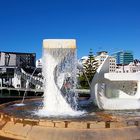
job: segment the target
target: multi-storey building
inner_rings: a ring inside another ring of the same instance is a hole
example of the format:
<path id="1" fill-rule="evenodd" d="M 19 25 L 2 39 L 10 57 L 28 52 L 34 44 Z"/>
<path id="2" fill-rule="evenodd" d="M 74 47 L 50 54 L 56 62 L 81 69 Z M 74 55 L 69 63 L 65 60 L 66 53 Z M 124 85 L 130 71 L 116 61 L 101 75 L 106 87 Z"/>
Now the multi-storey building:
<path id="1" fill-rule="evenodd" d="M 1 87 L 5 86 L 8 87 L 21 88 L 25 88 L 26 86 L 27 81 L 30 81 L 30 87 L 33 87 L 37 85 L 41 85 L 42 83 L 40 81 L 41 78 L 38 79 L 37 74 L 42 72 L 40 70 L 36 69 L 35 64 L 36 58 L 36 54 L 34 53 L 26 53 L 8 52 L 0 52 L 0 85 Z M 31 74 L 33 74 L 37 77 L 32 77 L 34 76 Z"/>
<path id="2" fill-rule="evenodd" d="M 114 57 L 107 55 L 109 54 L 105 51 L 100 51 L 102 52 L 98 52 L 96 58 L 95 56 L 95 60 L 99 61 L 98 62 L 98 65 L 101 65 L 106 58 L 108 56 L 110 59 L 109 68 L 109 72 L 115 72 L 116 70 L 116 59 Z"/>
<path id="3" fill-rule="evenodd" d="M 108 52 L 104 51 L 97 52 L 97 55 L 95 57 L 95 58 L 98 62 L 98 65 L 101 65 L 102 63 L 108 55 Z"/>
<path id="4" fill-rule="evenodd" d="M 13 67 L 22 67 L 20 68 L 24 67 L 24 68 L 29 66 L 31 67 L 35 67 L 36 55 L 35 53 L 25 53 L 9 52 L 0 52 L 0 67 L 6 67 L 4 66 Z"/>
<path id="5" fill-rule="evenodd" d="M 116 59 L 116 64 L 119 65 L 127 65 L 131 62 L 133 62 L 134 58 L 133 57 L 133 53 L 130 51 L 121 51 L 117 52 L 111 55 Z"/>

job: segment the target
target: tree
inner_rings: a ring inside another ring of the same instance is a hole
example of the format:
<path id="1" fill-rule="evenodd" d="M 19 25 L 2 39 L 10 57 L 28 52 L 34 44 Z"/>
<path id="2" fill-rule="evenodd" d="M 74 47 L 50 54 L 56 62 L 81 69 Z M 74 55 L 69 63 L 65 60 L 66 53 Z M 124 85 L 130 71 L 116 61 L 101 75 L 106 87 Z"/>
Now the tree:
<path id="1" fill-rule="evenodd" d="M 83 62 L 83 72 L 81 76 L 79 76 L 79 82 L 82 88 L 90 88 L 90 85 L 88 84 L 91 84 L 93 78 L 95 73 L 96 73 L 96 71 L 98 67 L 98 63 L 95 59 L 93 53 L 91 48 L 88 56 L 88 58 L 85 62 L 84 64 Z"/>

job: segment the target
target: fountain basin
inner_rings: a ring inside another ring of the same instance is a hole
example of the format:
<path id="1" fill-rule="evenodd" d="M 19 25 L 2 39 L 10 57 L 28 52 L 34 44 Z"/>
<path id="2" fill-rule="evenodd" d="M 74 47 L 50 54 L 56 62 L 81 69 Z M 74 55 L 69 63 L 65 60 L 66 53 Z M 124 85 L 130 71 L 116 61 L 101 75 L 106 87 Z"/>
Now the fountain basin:
<path id="1" fill-rule="evenodd" d="M 37 118 L 21 117 L 12 115 L 6 112 L 5 109 L 6 108 L 12 105 L 12 104 L 19 103 L 17 100 L 16 102 L 12 102 L 0 105 L 0 135 L 3 136 L 16 139 L 25 140 L 39 140 L 37 139 L 44 140 L 76 140 L 80 139 L 81 140 L 86 140 L 101 139 L 107 140 L 112 138 L 118 140 L 139 139 L 140 137 L 140 117 L 136 116 L 127 116 L 112 115 L 109 113 L 100 110 L 90 114 L 90 116 L 78 118 Z M 27 102 L 31 102 L 36 101 L 35 99 L 33 100 L 27 100 Z"/>

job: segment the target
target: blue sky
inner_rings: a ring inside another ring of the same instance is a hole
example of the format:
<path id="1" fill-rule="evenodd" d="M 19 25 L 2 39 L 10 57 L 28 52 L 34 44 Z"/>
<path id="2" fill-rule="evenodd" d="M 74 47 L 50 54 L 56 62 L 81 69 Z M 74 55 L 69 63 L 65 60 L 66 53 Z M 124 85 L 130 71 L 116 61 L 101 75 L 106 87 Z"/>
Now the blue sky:
<path id="1" fill-rule="evenodd" d="M 94 53 L 98 51 L 105 50 L 111 53 L 122 50 L 132 50 L 134 54 L 135 58 L 140 59 L 140 0 L 0 0 L 0 51 L 32 52 L 34 52 L 37 54 L 37 58 L 40 58 L 42 54 L 42 40 L 49 38 L 72 38 L 77 39 L 77 50 L 79 59 L 81 56 L 88 55 L 90 48 L 92 48 Z"/>

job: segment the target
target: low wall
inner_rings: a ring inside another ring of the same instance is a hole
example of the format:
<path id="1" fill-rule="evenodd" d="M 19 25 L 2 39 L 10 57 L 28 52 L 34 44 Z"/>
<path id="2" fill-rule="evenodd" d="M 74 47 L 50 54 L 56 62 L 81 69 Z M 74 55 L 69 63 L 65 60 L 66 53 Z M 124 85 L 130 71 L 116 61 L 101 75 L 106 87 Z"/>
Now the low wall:
<path id="1" fill-rule="evenodd" d="M 109 139 L 118 140 L 127 140 L 140 139 L 140 120 L 138 119 L 133 119 L 118 121 L 87 121 L 89 120 L 81 121 L 60 120 L 46 120 L 42 119 L 38 120 L 30 119 L 18 118 L 14 117 L 1 113 L 0 116 L 0 134 L 1 136 L 5 136 L 11 138 L 23 140 L 91 140 L 95 139 L 102 140 L 111 140 Z"/>

